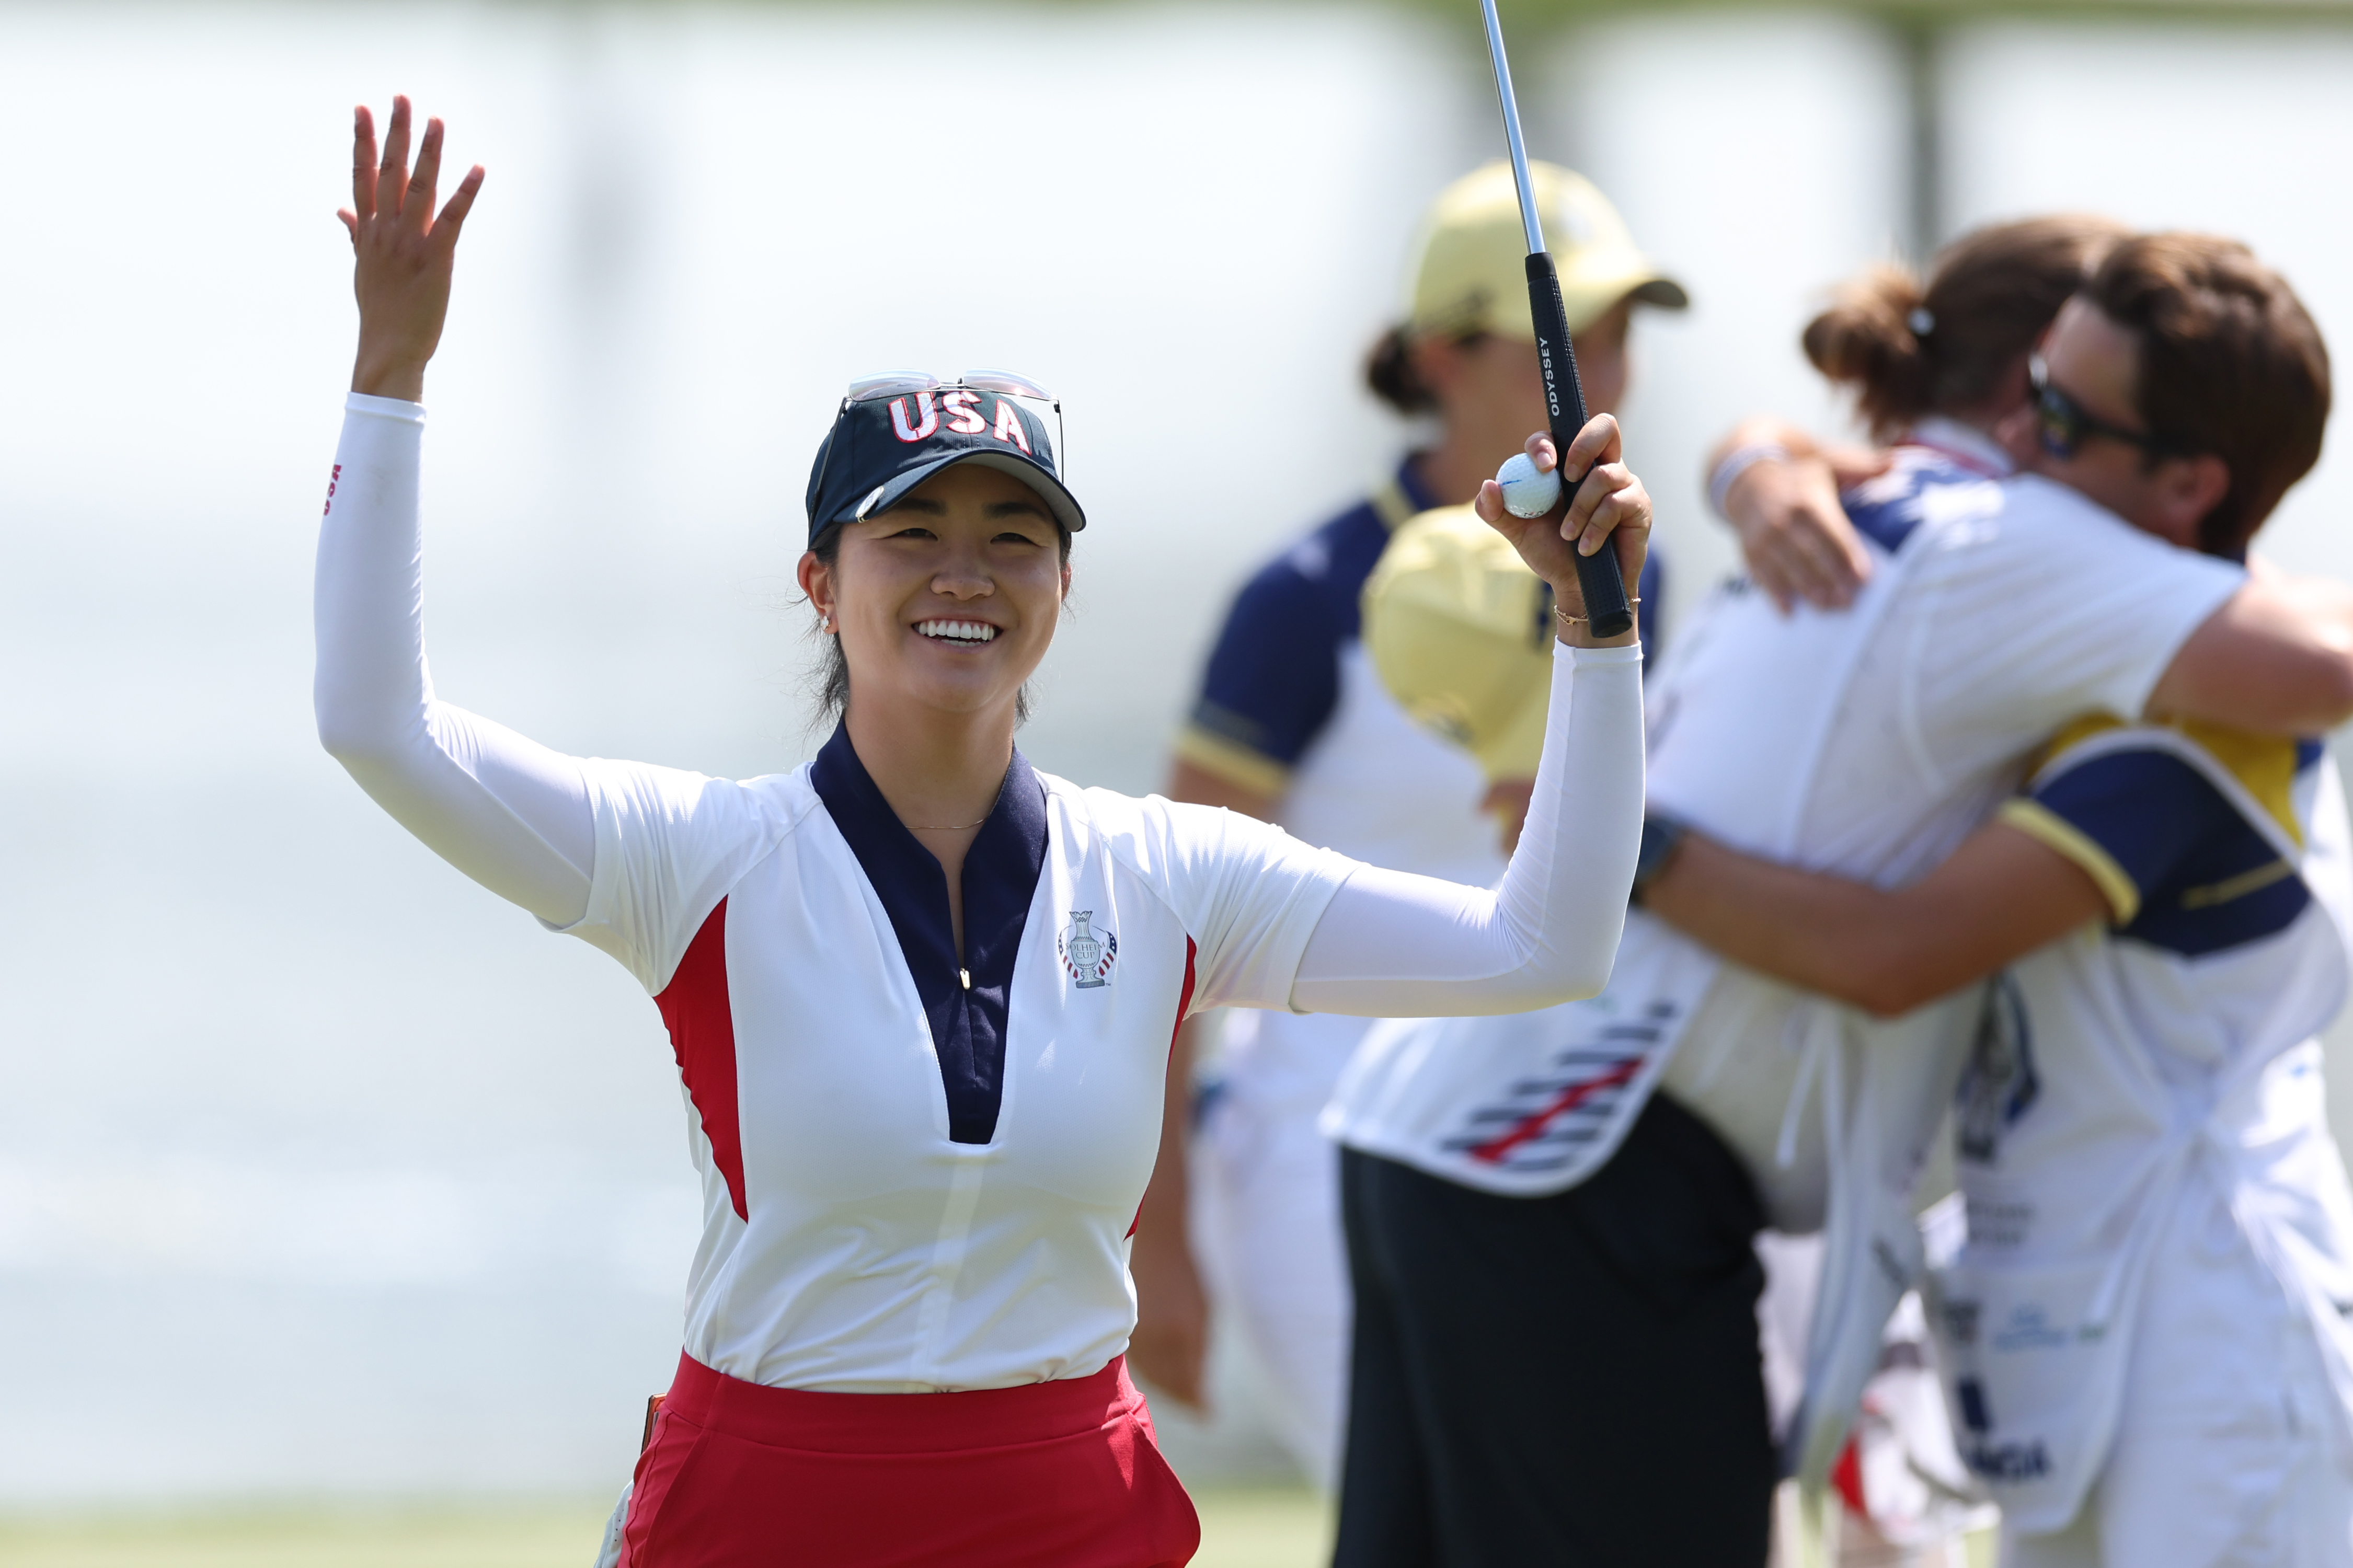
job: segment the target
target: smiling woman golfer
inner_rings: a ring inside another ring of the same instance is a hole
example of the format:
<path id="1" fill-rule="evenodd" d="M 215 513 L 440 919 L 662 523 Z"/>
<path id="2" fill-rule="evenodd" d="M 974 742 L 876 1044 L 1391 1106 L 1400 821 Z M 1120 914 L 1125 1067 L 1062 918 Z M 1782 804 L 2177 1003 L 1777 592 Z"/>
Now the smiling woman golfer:
<path id="1" fill-rule="evenodd" d="M 1642 802 L 1638 647 L 1590 647 L 1564 619 L 1536 801 L 1504 883 L 1493 892 L 1366 867 L 1227 811 L 1086 790 L 1036 772 L 1012 745 L 1022 689 L 1052 639 L 1083 514 L 1059 479 L 1049 435 L 1009 377 L 860 383 L 817 452 L 800 581 L 839 651 L 847 712 L 811 765 L 745 783 L 556 753 L 434 698 L 421 646 L 418 501 L 423 372 L 440 334 L 458 229 L 481 182 L 477 168 L 433 219 L 441 126 L 428 125 L 409 178 L 407 104 L 396 100 L 380 171 L 370 117 L 358 114 L 353 212 L 360 347 L 317 563 L 317 717 L 323 743 L 386 811 L 469 877 L 622 962 L 654 996 L 673 1041 L 706 1201 L 677 1378 L 639 1468 L 622 1561 L 638 1564 L 1013 1563 L 1137 1568 L 1187 1560 L 1198 1529 L 1123 1368 L 1134 1312 L 1125 1240 L 1154 1163 L 1170 1034 L 1189 1008 L 1222 1005 L 1387 1015 L 1521 1011 L 1597 992 L 1608 976 L 1630 886 Z M 1593 465 L 1567 522 L 1502 521 L 1573 616 L 1579 601 L 1567 538 L 1618 548 L 1630 580 L 1639 572 L 1651 507 L 1604 417 L 1581 433 L 1569 461 Z"/>

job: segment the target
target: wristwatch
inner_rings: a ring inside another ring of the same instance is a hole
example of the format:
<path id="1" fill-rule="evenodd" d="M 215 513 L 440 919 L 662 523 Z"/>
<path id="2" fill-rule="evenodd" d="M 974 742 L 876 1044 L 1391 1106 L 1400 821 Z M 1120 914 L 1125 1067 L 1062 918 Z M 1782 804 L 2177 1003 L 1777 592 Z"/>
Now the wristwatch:
<path id="1" fill-rule="evenodd" d="M 1686 824 L 1664 816 L 1651 815 L 1644 817 L 1629 903 L 1639 907 L 1649 886 L 1669 868 L 1689 831 Z"/>

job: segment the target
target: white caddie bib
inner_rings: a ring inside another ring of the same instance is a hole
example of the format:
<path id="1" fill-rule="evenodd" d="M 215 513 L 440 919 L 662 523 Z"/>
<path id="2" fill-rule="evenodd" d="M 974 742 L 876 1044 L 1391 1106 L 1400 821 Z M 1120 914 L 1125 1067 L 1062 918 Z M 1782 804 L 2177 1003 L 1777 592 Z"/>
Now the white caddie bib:
<path id="1" fill-rule="evenodd" d="M 1960 1451 L 2018 1531 L 2039 1534 L 2068 1526 L 2106 1461 L 2115 1438 L 2141 1291 L 2156 1247 L 2195 1172 L 2222 1184 L 2241 1232 L 2315 1332 L 2335 1387 L 2340 1439 L 2353 1445 L 2353 1338 L 2344 1310 L 2353 1300 L 2353 1261 L 2342 1174 L 2328 1131 L 2315 1036 L 2341 1008 L 2348 984 L 2348 841 L 2335 765 L 2323 755 L 2295 790 L 2294 833 L 2207 750 L 2172 731 L 2122 727 L 2065 754 L 2069 766 L 2132 752 L 2169 755 L 2195 769 L 2279 857 L 2274 867 L 2183 896 L 2183 907 L 2213 909 L 2292 876 L 2310 900 L 2286 926 L 2230 947 L 2184 953 L 2092 927 L 2022 960 L 1997 984 L 1961 1091 L 1959 1131 L 1970 1235 L 1956 1258 L 1930 1272 L 1927 1290 Z M 2206 1082 L 2176 1064 L 2218 1047 L 2233 1051 Z"/>
<path id="2" fill-rule="evenodd" d="M 1668 1064 L 1692 1017 L 1725 965 L 1715 954 L 1637 910 L 1630 912 L 1609 986 L 1597 997 L 1513 1018 L 1389 1022 L 1374 1028 L 1343 1076 L 1325 1127 L 1344 1142 L 1483 1190 L 1526 1196 L 1562 1191 L 1582 1181 L 1613 1156 Z M 1898 591 L 1907 555 L 1880 556 L 1877 572 L 1848 612 L 1784 616 L 1745 582 L 1727 585 L 1702 610 L 1649 691 L 1650 797 L 1654 806 L 1747 852 L 1789 859 L 1821 750 L 1856 659 Z M 1750 771 L 1724 767 L 1724 758 L 1773 756 L 1774 765 Z M 1438 1052 L 1447 1058 L 1442 1073 L 1414 1070 Z"/>

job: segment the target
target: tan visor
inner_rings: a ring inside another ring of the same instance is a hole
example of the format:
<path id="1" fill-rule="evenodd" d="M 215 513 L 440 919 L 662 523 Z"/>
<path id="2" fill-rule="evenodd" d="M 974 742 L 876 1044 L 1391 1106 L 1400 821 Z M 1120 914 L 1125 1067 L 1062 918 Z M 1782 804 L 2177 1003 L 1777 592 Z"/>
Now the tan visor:
<path id="1" fill-rule="evenodd" d="M 1485 331 L 1534 341 L 1525 268 L 1526 244 L 1509 163 L 1498 159 L 1459 180 L 1441 193 L 1425 218 L 1416 248 L 1408 320 L 1414 331 L 1454 336 Z M 1580 332 L 1627 297 L 1664 309 L 1682 310 L 1690 302 L 1685 289 L 1638 250 L 1621 216 L 1600 192 L 1581 175 L 1555 164 L 1534 161 L 1528 165 L 1547 247 L 1556 260 L 1570 331 Z"/>

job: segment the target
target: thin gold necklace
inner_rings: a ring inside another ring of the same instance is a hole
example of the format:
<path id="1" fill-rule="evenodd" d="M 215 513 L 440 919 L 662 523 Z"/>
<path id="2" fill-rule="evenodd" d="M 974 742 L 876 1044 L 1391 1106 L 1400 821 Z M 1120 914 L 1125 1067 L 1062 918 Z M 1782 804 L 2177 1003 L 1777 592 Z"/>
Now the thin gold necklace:
<path id="1" fill-rule="evenodd" d="M 961 831 L 976 828 L 984 825 L 987 819 L 985 818 L 978 822 L 963 825 L 911 825 L 911 831 Z"/>

